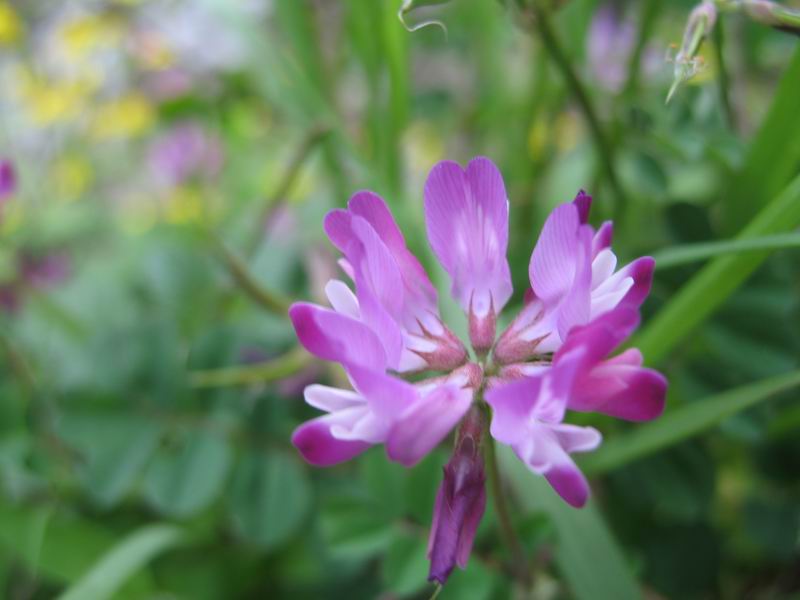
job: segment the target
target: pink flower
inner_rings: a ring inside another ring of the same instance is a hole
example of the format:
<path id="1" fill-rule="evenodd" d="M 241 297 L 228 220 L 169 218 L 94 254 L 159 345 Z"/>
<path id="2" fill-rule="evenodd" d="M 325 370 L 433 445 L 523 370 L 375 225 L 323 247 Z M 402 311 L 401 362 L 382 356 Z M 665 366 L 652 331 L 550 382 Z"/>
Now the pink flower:
<path id="1" fill-rule="evenodd" d="M 349 459 L 373 445 L 384 444 L 389 458 L 411 467 L 457 427 L 457 443 L 438 496 L 430 543 L 431 578 L 444 583 L 455 564 L 464 568 L 485 502 L 483 467 L 479 455 L 483 431 L 480 405 L 485 401 L 492 409 L 490 433 L 498 442 L 509 445 L 532 472 L 543 475 L 569 504 L 580 507 L 587 501 L 590 486 L 569 455 L 596 449 L 602 440 L 598 430 L 564 423 L 568 411 L 594 411 L 633 421 L 655 419 L 663 410 L 667 381 L 657 372 L 642 367 L 642 355 L 634 348 L 608 359 L 608 355 L 639 325 L 638 309 L 649 292 L 655 262 L 642 257 L 619 269 L 611 247 L 612 225 L 606 222 L 597 231 L 587 223 L 592 199 L 581 191 L 573 201 L 557 207 L 548 218 L 531 257 L 525 305 L 506 330 L 496 339 L 496 320 L 513 293 L 506 253 L 508 242 L 508 202 L 501 174 L 488 158 L 476 158 L 464 169 L 452 161 L 435 165 L 424 188 L 424 204 L 428 237 L 437 258 L 451 278 L 451 292 L 467 315 L 473 357 L 440 319 L 436 291 L 419 261 L 412 255 L 385 202 L 373 192 L 357 192 L 345 210 L 334 210 L 325 218 L 325 229 L 333 244 L 345 255 L 339 264 L 355 285 L 332 279 L 325 289 L 331 308 L 298 302 L 289 312 L 300 343 L 316 357 L 342 364 L 351 385 L 350 391 L 313 384 L 304 390 L 307 403 L 327 413 L 298 427 L 291 440 L 310 464 L 329 466 Z M 404 373 L 439 371 L 412 382 L 401 378 Z"/>

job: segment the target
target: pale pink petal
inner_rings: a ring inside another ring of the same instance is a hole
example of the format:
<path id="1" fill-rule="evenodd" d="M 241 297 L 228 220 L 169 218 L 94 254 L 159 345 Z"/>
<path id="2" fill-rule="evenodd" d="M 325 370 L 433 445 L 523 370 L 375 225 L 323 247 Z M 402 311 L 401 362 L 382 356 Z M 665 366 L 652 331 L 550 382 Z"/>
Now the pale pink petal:
<path id="1" fill-rule="evenodd" d="M 533 405 L 539 395 L 541 387 L 541 378 L 535 377 L 526 377 L 509 383 L 490 387 L 485 393 L 485 400 L 492 408 L 492 418 L 490 428 L 491 435 L 500 442 L 509 445 L 516 444 L 527 435 Z"/>
<path id="2" fill-rule="evenodd" d="M 570 289 L 574 281 L 580 254 L 583 250 L 578 246 L 577 233 L 581 226 L 578 209 L 573 203 L 558 205 L 548 217 L 533 251 L 529 266 L 529 277 L 532 288 L 536 296 L 548 305 L 557 304 Z"/>
<path id="3" fill-rule="evenodd" d="M 452 281 L 451 293 L 465 311 L 473 311 L 479 318 L 488 315 L 492 307 L 497 314 L 509 299 L 512 289 L 506 253 L 508 240 L 508 202 L 501 174 L 490 160 L 478 157 L 472 160 L 464 171 L 456 162 L 442 161 L 432 169 L 424 189 L 427 233 L 433 250 Z"/>
<path id="4" fill-rule="evenodd" d="M 345 283 L 339 280 L 330 280 L 325 287 L 325 294 L 335 311 L 355 319 L 360 319 L 360 314 L 358 301 L 355 295 Z"/>
<path id="5" fill-rule="evenodd" d="M 304 394 L 305 401 L 310 405 L 321 410 L 328 412 L 333 412 L 359 406 L 364 404 L 363 396 L 353 391 L 316 384 L 305 387 Z"/>
<path id="6" fill-rule="evenodd" d="M 413 466 L 437 445 L 458 423 L 470 407 L 473 393 L 471 389 L 447 385 L 441 385 L 417 401 L 393 426 L 386 442 L 387 453 L 390 458 L 407 466 Z"/>
<path id="7" fill-rule="evenodd" d="M 649 293 L 652 285 L 653 275 L 655 267 L 655 260 L 651 257 L 642 257 L 635 260 L 620 270 L 624 277 L 628 277 L 632 278 L 634 283 L 627 293 L 622 302 L 638 308 L 642 304 Z"/>

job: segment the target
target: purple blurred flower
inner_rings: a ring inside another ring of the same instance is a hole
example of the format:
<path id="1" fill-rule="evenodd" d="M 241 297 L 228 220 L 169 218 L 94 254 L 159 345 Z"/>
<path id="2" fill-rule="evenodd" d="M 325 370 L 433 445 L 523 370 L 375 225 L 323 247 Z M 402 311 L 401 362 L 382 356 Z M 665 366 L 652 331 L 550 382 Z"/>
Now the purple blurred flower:
<path id="1" fill-rule="evenodd" d="M 37 254 L 25 251 L 20 251 L 17 257 L 17 270 L 14 278 L 0 285 L 0 307 L 7 312 L 15 312 L 20 309 L 26 288 L 31 288 L 43 290 L 61 283 L 68 278 L 71 268 L 70 258 L 66 254 L 59 252 L 50 252 L 42 254 Z"/>
<path id="2" fill-rule="evenodd" d="M 636 46 L 636 21 L 621 14 L 621 8 L 611 3 L 605 3 L 597 10 L 593 18 L 589 29 L 587 47 L 589 69 L 593 77 L 602 88 L 615 93 L 621 90 L 627 79 L 630 58 Z M 649 46 L 644 49 L 641 67 L 647 75 L 652 76 L 663 64 L 663 58 L 655 48 Z"/>
<path id="3" fill-rule="evenodd" d="M 156 177 L 170 185 L 181 184 L 193 178 L 207 178 L 217 176 L 222 164 L 222 149 L 219 140 L 207 133 L 200 125 L 193 123 L 182 123 L 174 127 L 155 141 L 149 150 L 148 161 Z"/>
<path id="4" fill-rule="evenodd" d="M 334 210 L 324 219 L 330 241 L 345 255 L 340 264 L 355 285 L 355 292 L 343 281 L 331 280 L 325 290 L 332 309 L 306 303 L 294 304 L 289 312 L 299 340 L 314 356 L 343 365 L 353 389 L 347 390 L 311 384 L 304 392 L 307 403 L 328 413 L 298 427 L 292 441 L 310 464 L 329 466 L 350 459 L 375 444 L 385 443 L 388 458 L 408 466 L 415 464 L 460 423 L 457 444 L 438 497 L 430 546 L 431 578 L 444 583 L 455 564 L 464 567 L 485 502 L 482 465 L 472 421 L 484 400 L 492 407 L 491 436 L 511 447 L 532 472 L 543 475 L 569 504 L 581 507 L 588 499 L 589 485 L 569 454 L 594 450 L 602 439 L 596 429 L 563 423 L 567 410 L 600 412 L 636 422 L 657 417 L 663 410 L 667 381 L 657 372 L 643 368 L 641 354 L 634 349 L 606 358 L 639 324 L 638 308 L 649 292 L 655 261 L 642 257 L 619 269 L 611 247 L 612 223 L 605 223 L 596 231 L 587 223 L 592 199 L 581 191 L 573 201 L 557 207 L 549 216 L 531 256 L 525 306 L 495 342 L 497 317 L 513 293 L 506 253 L 508 241 L 508 202 L 502 177 L 491 160 L 476 157 L 464 170 L 456 162 L 441 162 L 431 171 L 423 191 L 427 231 L 434 253 L 452 280 L 451 292 L 467 315 L 470 341 L 477 360 L 471 363 L 464 346 L 440 319 L 436 291 L 418 260 L 411 254 L 383 199 L 370 192 L 358 192 L 345 210 Z M 445 372 L 410 383 L 396 375 L 422 371 Z"/>
<path id="5" fill-rule="evenodd" d="M 16 171 L 12 162 L 8 160 L 2 159 L 0 162 L 0 204 L 9 198 L 16 192 L 17 186 L 17 180 Z"/>

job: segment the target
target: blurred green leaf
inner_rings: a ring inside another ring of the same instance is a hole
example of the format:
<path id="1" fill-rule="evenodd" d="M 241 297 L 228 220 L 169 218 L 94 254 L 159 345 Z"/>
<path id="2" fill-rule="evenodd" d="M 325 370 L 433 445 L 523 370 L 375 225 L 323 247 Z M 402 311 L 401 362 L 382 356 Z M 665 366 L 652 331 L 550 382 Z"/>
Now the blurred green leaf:
<path id="1" fill-rule="evenodd" d="M 414 594 L 428 585 L 427 579 L 429 564 L 426 554 L 427 540 L 423 537 L 415 537 L 408 535 L 399 535 L 393 541 L 389 548 L 383 563 L 383 575 L 387 590 L 401 597 L 406 597 Z"/>
<path id="2" fill-rule="evenodd" d="M 130 489 L 154 451 L 162 431 L 162 425 L 154 421 L 126 413 L 114 414 L 87 414 L 67 414 L 59 424 L 59 433 L 79 452 L 82 464 L 80 468 L 81 477 L 88 493 L 100 506 L 108 508 L 119 502 Z"/>
<path id="3" fill-rule="evenodd" d="M 295 458 L 280 451 L 261 453 L 250 451 L 240 461 L 234 479 L 230 501 L 230 515 L 239 534 L 268 550 L 284 542 L 299 529 L 307 515 L 311 504 L 311 488 L 304 469 Z"/>
<path id="4" fill-rule="evenodd" d="M 104 600 L 112 597 L 125 582 L 156 556 L 179 543 L 184 535 L 179 528 L 169 525 L 159 524 L 146 526 L 130 534 L 110 550 L 84 575 L 60 596 L 59 600 Z"/>
<path id="5" fill-rule="evenodd" d="M 9 555 L 21 560 L 35 575 L 60 583 L 69 583 L 77 580 L 104 553 L 115 543 L 118 537 L 114 531 L 99 525 L 95 522 L 72 515 L 55 512 L 52 507 L 19 507 L 0 501 L 0 545 Z M 118 598 L 143 598 L 153 586 L 149 574 L 138 572 L 118 593 Z"/>
<path id="6" fill-rule="evenodd" d="M 661 270 L 705 260 L 722 255 L 763 250 L 777 250 L 800 247 L 800 233 L 787 233 L 760 237 L 709 242 L 668 247 L 653 254 L 656 261 L 657 268 Z"/>
<path id="7" fill-rule="evenodd" d="M 231 462 L 231 452 L 225 437 L 218 432 L 197 430 L 186 433 L 179 442 L 181 446 L 174 452 L 168 453 L 162 450 L 150 464 L 145 474 L 143 489 L 144 497 L 163 514 L 178 517 L 190 516 L 206 507 L 218 497 L 226 480 Z"/>
<path id="8" fill-rule="evenodd" d="M 772 198 L 776 196 L 797 172 L 797 166 L 800 161 L 800 119 L 796 118 L 800 103 L 800 47 L 798 47 L 782 76 L 781 82 L 774 94 L 772 104 L 755 138 L 750 145 L 743 168 L 730 181 L 726 192 L 720 197 L 724 199 L 722 216 L 726 231 L 730 234 L 737 232 Z"/>
<path id="9" fill-rule="evenodd" d="M 497 449 L 502 471 L 508 478 L 518 503 L 527 512 L 541 511 L 548 515 L 554 524 L 557 538 L 554 553 L 556 563 L 575 597 L 581 600 L 596 600 L 600 598 L 623 600 L 642 598 L 642 593 L 627 564 L 624 555 L 592 501 L 582 509 L 572 508 L 555 493 L 543 477 L 534 474 L 504 445 Z"/>
<path id="10" fill-rule="evenodd" d="M 391 542 L 394 533 L 390 524 L 379 511 L 375 511 L 373 505 L 360 498 L 344 497 L 330 497 L 325 499 L 322 509 L 322 531 L 333 555 L 341 559 L 358 561 L 374 555 L 384 550 Z"/>
<path id="11" fill-rule="evenodd" d="M 718 424 L 725 419 L 760 402 L 800 385 L 800 370 L 788 374 L 732 390 L 705 400 L 700 400 L 668 412 L 658 420 L 638 426 L 626 435 L 621 435 L 609 440 L 597 451 L 588 455 L 580 461 L 581 466 L 587 474 L 595 475 L 612 470 L 637 459 L 679 442 Z"/>
<path id="12" fill-rule="evenodd" d="M 679 292 L 669 301 L 635 338 L 632 344 L 639 347 L 648 361 L 655 364 L 662 360 L 700 323 L 716 310 L 753 272 L 771 253 L 766 250 L 720 256 L 710 263 L 681 288 Z M 756 238 L 788 231 L 800 224 L 800 175 L 786 189 L 769 203 L 738 237 L 736 241 Z"/>

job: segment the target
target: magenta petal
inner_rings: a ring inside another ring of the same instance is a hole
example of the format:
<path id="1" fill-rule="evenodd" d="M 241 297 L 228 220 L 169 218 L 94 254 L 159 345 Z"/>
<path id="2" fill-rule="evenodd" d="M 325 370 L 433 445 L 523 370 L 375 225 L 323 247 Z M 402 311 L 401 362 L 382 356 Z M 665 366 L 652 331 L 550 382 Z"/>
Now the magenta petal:
<path id="1" fill-rule="evenodd" d="M 306 461 L 315 466 L 330 466 L 349 460 L 369 448 L 371 444 L 361 441 L 339 440 L 332 436 L 330 429 L 333 419 L 329 416 L 324 416 L 309 421 L 299 426 L 292 435 L 292 443 L 298 450 Z"/>
<path id="2" fill-rule="evenodd" d="M 392 426 L 386 443 L 387 453 L 390 459 L 412 467 L 442 441 L 458 423 L 469 408 L 472 401 L 473 390 L 445 384 L 436 388 L 425 396 L 421 398 Z"/>
<path id="3" fill-rule="evenodd" d="M 322 307 L 307 303 L 294 303 L 288 312 L 299 340 L 308 351 L 321 359 L 357 365 L 377 370 L 386 369 L 386 354 L 380 341 L 369 327 L 357 320 Z"/>
<path id="4" fill-rule="evenodd" d="M 576 508 L 581 508 L 586 504 L 591 490 L 585 477 L 578 467 L 569 459 L 563 463 L 555 466 L 545 473 L 545 477 L 550 484 L 554 489 L 567 503 Z"/>
<path id="5" fill-rule="evenodd" d="M 656 371 L 641 367 L 641 356 L 637 349 L 630 349 L 624 353 L 612 359 L 602 362 L 579 380 L 569 406 L 572 410 L 597 412 L 631 421 L 645 421 L 654 419 L 662 414 L 665 406 L 667 379 Z"/>
<path id="6" fill-rule="evenodd" d="M 484 317 L 493 305 L 498 313 L 509 299 L 512 289 L 506 253 L 508 240 L 508 202 L 502 177 L 496 166 L 486 158 L 479 157 L 472 160 L 464 171 L 457 163 L 446 161 L 439 163 L 432 169 L 426 182 L 424 191 L 427 234 L 435 254 L 452 279 L 451 293 L 465 311 L 470 312 L 470 305 L 477 316 Z"/>
<path id="7" fill-rule="evenodd" d="M 613 310 L 604 313 L 587 324 L 573 328 L 565 339 L 564 343 L 554 356 L 554 363 L 558 363 L 563 356 L 577 348 L 585 348 L 584 360 L 586 366 L 590 366 L 603 359 L 628 337 L 639 324 L 639 316 L 637 311 L 629 306 L 621 306 Z"/>
<path id="8" fill-rule="evenodd" d="M 573 201 L 573 203 L 578 210 L 579 219 L 581 224 L 587 224 L 592 202 L 592 196 L 588 195 L 584 190 L 580 190 Z"/>
<path id="9" fill-rule="evenodd" d="M 651 257 L 642 257 L 635 260 L 620 270 L 623 277 L 630 277 L 635 281 L 633 285 L 619 304 L 628 304 L 637 308 L 643 303 L 650 291 L 652 283 L 655 266 L 655 260 Z"/>

